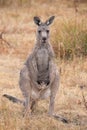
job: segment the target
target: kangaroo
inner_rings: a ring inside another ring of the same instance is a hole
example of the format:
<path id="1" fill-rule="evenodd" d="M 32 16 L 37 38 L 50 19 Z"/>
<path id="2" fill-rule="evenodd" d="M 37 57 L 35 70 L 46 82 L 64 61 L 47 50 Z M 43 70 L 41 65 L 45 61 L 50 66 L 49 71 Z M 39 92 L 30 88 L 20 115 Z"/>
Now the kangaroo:
<path id="1" fill-rule="evenodd" d="M 38 27 L 37 26 L 36 38 L 36 42 L 34 48 L 32 52 L 27 59 L 24 65 L 24 66 L 20 72 L 20 76 L 19 85 L 22 92 L 24 96 L 25 100 L 24 102 L 20 100 L 6 94 L 4 96 L 8 98 L 14 102 L 18 102 L 23 104 L 25 107 L 25 113 L 27 114 L 32 112 L 30 111 L 33 111 L 35 106 L 37 102 L 38 101 L 42 99 L 48 99 L 46 98 L 50 97 L 49 109 L 48 113 L 49 115 L 57 118 L 66 123 L 67 121 L 67 120 L 61 117 L 54 114 L 54 106 L 56 94 L 58 90 L 59 84 L 59 73 L 57 69 L 56 65 L 54 62 L 54 57 L 55 57 L 53 49 L 50 43 L 50 33 L 49 26 L 53 21 L 55 17 L 53 16 L 46 20 L 48 21 L 42 22 L 39 17 L 34 17 L 34 22 Z"/>

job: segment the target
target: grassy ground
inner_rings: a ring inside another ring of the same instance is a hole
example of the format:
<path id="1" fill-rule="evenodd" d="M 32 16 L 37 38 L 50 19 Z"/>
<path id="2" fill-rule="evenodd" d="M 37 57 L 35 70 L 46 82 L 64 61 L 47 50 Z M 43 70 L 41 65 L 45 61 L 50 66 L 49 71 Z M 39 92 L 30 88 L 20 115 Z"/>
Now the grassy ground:
<path id="1" fill-rule="evenodd" d="M 50 3 L 49 2 L 45 4 L 44 1 L 38 1 L 37 3 L 33 3 L 31 7 L 27 8 L 22 8 L 22 9 L 15 6 L 13 9 L 13 7 L 7 8 L 0 8 L 0 32 L 4 31 L 3 38 L 10 43 L 11 47 L 10 47 L 4 42 L 0 41 L 0 130 L 87 130 L 87 59 L 79 57 L 81 58 L 74 57 L 72 61 L 68 60 L 69 61 L 63 60 L 59 58 L 56 59 L 56 63 L 57 63 L 59 68 L 61 68 L 61 78 L 59 90 L 56 97 L 55 105 L 55 109 L 56 113 L 61 115 L 67 118 L 70 122 L 69 124 L 65 124 L 57 120 L 50 118 L 47 114 L 49 99 L 45 101 L 40 101 L 36 110 L 33 115 L 33 116 L 28 119 L 23 118 L 22 114 L 23 110 L 23 106 L 21 106 L 18 104 L 14 104 L 1 96 L 6 93 L 17 97 L 23 99 L 23 97 L 19 88 L 18 82 L 20 69 L 22 68 L 26 58 L 31 51 L 35 41 L 35 31 L 36 27 L 33 22 L 32 18 L 36 15 L 40 16 L 43 20 L 47 19 L 49 16 L 54 15 L 56 16 L 54 23 L 51 28 L 51 36 L 54 36 L 55 31 L 57 25 L 57 30 L 59 27 L 59 32 L 61 32 L 61 21 L 74 19 L 76 18 L 75 13 L 75 9 L 71 3 L 63 1 L 64 2 L 58 1 Z M 83 3 L 85 4 L 80 4 L 78 8 L 79 9 L 79 13 L 77 14 L 78 20 L 87 17 L 87 4 Z M 54 46 L 55 51 L 56 53 L 56 50 Z M 64 37 L 64 33 L 62 33 Z M 55 39 L 51 40 L 55 41 Z"/>

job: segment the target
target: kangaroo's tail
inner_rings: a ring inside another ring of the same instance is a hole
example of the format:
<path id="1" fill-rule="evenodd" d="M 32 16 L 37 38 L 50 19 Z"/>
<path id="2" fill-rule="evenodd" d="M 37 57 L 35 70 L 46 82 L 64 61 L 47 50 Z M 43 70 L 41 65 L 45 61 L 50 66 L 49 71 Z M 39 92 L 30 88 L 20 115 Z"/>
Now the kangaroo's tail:
<path id="1" fill-rule="evenodd" d="M 19 103 L 24 105 L 24 101 L 16 98 L 16 97 L 11 96 L 7 94 L 2 95 L 7 98 L 14 103 Z"/>

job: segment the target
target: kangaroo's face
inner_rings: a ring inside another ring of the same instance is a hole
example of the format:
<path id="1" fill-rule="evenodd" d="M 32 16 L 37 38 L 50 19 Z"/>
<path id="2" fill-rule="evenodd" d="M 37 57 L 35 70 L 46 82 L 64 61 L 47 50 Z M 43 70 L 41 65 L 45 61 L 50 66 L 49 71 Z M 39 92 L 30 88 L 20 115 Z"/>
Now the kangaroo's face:
<path id="1" fill-rule="evenodd" d="M 34 21 L 36 25 L 37 24 L 38 25 L 37 34 L 37 38 L 40 42 L 41 43 L 43 44 L 48 42 L 49 38 L 49 32 L 50 34 L 49 26 L 53 21 L 54 20 L 54 16 L 53 16 L 49 18 L 46 22 L 42 23 L 39 17 L 34 17 Z"/>
<path id="2" fill-rule="evenodd" d="M 49 37 L 49 27 L 47 25 L 43 24 L 39 26 L 37 30 L 37 35 L 38 39 L 42 42 L 40 43 L 46 43 L 48 41 Z"/>

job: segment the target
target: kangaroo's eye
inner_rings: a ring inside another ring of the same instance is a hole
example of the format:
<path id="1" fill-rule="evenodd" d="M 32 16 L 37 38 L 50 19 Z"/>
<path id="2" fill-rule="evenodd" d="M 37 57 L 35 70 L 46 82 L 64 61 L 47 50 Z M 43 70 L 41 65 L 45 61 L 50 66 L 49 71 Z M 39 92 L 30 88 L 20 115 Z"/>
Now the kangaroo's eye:
<path id="1" fill-rule="evenodd" d="M 49 33 L 49 30 L 47 30 L 47 33 Z"/>
<path id="2" fill-rule="evenodd" d="M 41 30 L 39 30 L 38 32 L 40 35 L 41 31 Z"/>

